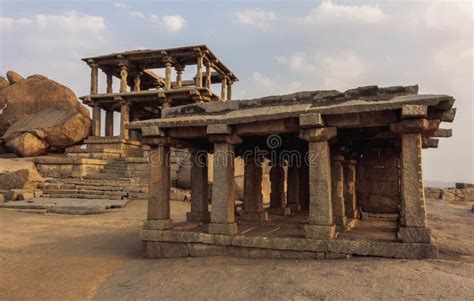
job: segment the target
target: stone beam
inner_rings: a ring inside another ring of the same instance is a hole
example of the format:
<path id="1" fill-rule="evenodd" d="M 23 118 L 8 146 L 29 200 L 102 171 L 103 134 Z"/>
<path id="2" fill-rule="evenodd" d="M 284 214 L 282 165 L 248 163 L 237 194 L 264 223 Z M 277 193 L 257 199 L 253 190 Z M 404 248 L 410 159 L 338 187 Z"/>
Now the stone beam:
<path id="1" fill-rule="evenodd" d="M 301 114 L 299 118 L 299 124 L 301 128 L 309 128 L 322 127 L 324 126 L 324 122 L 321 114 L 319 113 L 309 113 L 307 114 Z"/>
<path id="2" fill-rule="evenodd" d="M 401 119 L 405 119 L 420 118 L 426 117 L 428 112 L 428 109 L 426 105 L 404 105 L 402 106 L 401 115 Z"/>
<path id="3" fill-rule="evenodd" d="M 234 131 L 241 136 L 266 135 L 278 133 L 280 134 L 285 133 L 293 133 L 298 132 L 299 128 L 298 120 L 294 118 L 292 119 L 285 119 L 265 121 L 256 121 L 258 122 L 240 124 L 235 126 L 236 130 Z"/>
<path id="4" fill-rule="evenodd" d="M 452 129 L 447 129 L 437 128 L 439 129 L 435 130 L 431 136 L 434 137 L 451 137 L 452 135 Z"/>
<path id="5" fill-rule="evenodd" d="M 424 138 L 422 141 L 422 147 L 425 148 L 437 148 L 439 143 L 439 139 L 428 138 Z"/>
<path id="6" fill-rule="evenodd" d="M 433 132 L 439 128 L 440 120 L 416 119 L 407 119 L 397 123 L 392 123 L 390 126 L 391 131 L 397 133 L 422 133 Z"/>

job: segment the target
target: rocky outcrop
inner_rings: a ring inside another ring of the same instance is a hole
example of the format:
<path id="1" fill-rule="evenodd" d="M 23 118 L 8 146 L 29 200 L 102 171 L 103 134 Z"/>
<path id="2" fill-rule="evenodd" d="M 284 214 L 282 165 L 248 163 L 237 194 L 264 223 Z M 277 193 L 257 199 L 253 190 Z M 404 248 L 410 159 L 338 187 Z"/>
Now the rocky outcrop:
<path id="1" fill-rule="evenodd" d="M 9 82 L 9 83 L 13 85 L 14 84 L 24 79 L 22 76 L 17 73 L 13 71 L 8 71 L 6 75 Z"/>
<path id="2" fill-rule="evenodd" d="M 427 198 L 443 200 L 450 202 L 457 201 L 474 201 L 474 185 L 465 183 L 456 183 L 456 188 L 441 188 L 425 187 L 425 197 Z"/>
<path id="3" fill-rule="evenodd" d="M 0 76 L 0 90 L 1 90 L 8 87 L 9 86 L 9 82 L 2 76 Z"/>
<path id="4" fill-rule="evenodd" d="M 25 158 L 11 159 L 0 159 L 0 200 L 8 200 L 27 199 L 34 196 L 35 189 L 37 188 L 38 184 L 44 182 L 44 180 L 39 174 L 35 167 L 35 163 Z"/>
<path id="5" fill-rule="evenodd" d="M 68 88 L 41 75 L 32 75 L 25 79 L 10 70 L 7 74 L 10 84 L 2 89 L 0 88 L 0 136 L 2 136 L 12 124 L 29 115 L 34 114 L 49 108 L 52 109 L 79 113 L 85 117 L 89 118 L 90 114 L 88 110 L 79 102 L 75 94 Z M 0 86 L 5 83 L 1 80 Z"/>
<path id="6" fill-rule="evenodd" d="M 45 153 L 48 151 L 60 151 L 69 146 L 76 144 L 84 139 L 88 136 L 90 130 L 91 122 L 90 118 L 73 111 L 62 111 L 51 109 L 47 109 L 38 113 L 27 116 L 14 123 L 7 131 L 2 138 L 5 142 L 5 146 L 21 157 L 37 156 Z"/>

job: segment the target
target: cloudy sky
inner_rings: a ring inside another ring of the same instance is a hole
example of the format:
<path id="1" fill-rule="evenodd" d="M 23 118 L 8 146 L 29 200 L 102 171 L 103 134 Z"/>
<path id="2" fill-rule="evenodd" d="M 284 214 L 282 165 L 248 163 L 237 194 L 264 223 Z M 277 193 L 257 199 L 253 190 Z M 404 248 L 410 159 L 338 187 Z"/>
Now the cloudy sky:
<path id="1" fill-rule="evenodd" d="M 207 44 L 240 78 L 234 89 L 235 98 L 247 98 L 305 90 L 332 89 L 343 90 L 362 85 L 406 85 L 419 84 L 421 93 L 438 93 L 454 95 L 458 112 L 454 124 L 444 124 L 454 129 L 454 137 L 441 141 L 438 149 L 424 151 L 425 178 L 429 180 L 460 181 L 474 181 L 473 94 L 473 4 L 469 1 L 450 2 L 422 1 L 418 2 L 398 1 L 121 1 L 20 1 L 0 0 L 0 73 L 13 69 L 23 75 L 41 73 L 72 88 L 79 95 L 88 94 L 90 70 L 79 58 L 138 48 L 164 48 L 196 44 Z"/>

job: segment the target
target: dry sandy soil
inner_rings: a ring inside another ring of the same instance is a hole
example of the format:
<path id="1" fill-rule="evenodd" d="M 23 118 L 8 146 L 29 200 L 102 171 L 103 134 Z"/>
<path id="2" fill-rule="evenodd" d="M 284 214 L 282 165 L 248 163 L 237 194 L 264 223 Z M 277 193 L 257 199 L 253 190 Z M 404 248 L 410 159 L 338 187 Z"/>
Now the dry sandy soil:
<path id="1" fill-rule="evenodd" d="M 401 299 L 410 300 L 427 299 L 472 300 L 474 293 L 474 213 L 470 211 L 471 204 L 452 204 L 441 201 L 428 201 L 430 225 L 440 250 L 440 258 L 435 260 L 395 260 L 375 258 L 358 258 L 322 261 L 312 260 L 271 260 L 218 257 L 175 259 L 147 260 L 141 258 L 141 244 L 138 238 L 138 233 L 146 211 L 146 202 L 134 201 L 125 208 L 101 215 L 87 216 L 42 215 L 3 209 L 0 214 L 0 300 L 82 300 L 86 299 L 117 300 L 151 299 L 158 300 L 209 299 L 244 300 L 254 299 L 291 300 L 334 300 Z M 188 203 L 173 202 L 172 211 L 174 220 L 181 220 L 188 209 Z"/>

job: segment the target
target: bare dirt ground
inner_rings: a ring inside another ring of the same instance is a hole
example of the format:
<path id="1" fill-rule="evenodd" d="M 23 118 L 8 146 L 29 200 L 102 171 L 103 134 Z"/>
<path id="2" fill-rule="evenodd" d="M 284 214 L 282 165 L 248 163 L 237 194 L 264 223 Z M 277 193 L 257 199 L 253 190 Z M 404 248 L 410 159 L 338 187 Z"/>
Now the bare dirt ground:
<path id="1" fill-rule="evenodd" d="M 100 215 L 88 216 L 42 215 L 3 209 L 0 214 L 0 300 L 125 300 L 148 299 L 158 300 L 209 299 L 244 300 L 254 299 L 291 300 L 338 300 L 397 299 L 414 300 L 435 299 L 466 300 L 474 297 L 474 215 L 469 204 L 428 201 L 429 221 L 440 250 L 440 258 L 435 260 L 395 260 L 375 258 L 355 258 L 343 260 L 271 260 L 220 257 L 148 260 L 141 259 L 141 243 L 138 237 L 140 226 L 146 214 L 146 201 L 135 201 L 123 209 Z M 188 203 L 172 202 L 172 218 L 180 221 L 188 209 Z"/>

